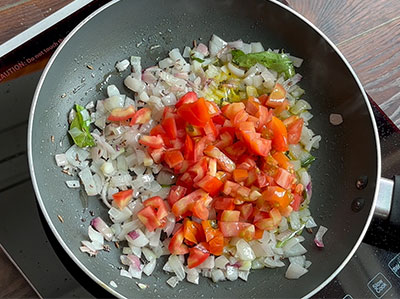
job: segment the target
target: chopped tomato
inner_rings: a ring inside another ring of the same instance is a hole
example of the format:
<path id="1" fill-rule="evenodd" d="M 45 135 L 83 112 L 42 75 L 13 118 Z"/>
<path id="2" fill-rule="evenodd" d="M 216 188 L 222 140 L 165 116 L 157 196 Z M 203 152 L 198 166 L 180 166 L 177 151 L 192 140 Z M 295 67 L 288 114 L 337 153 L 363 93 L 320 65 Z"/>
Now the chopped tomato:
<path id="1" fill-rule="evenodd" d="M 206 155 L 216 159 L 217 160 L 217 164 L 221 167 L 221 169 L 226 171 L 228 172 L 232 172 L 235 168 L 236 166 L 234 162 L 229 158 L 220 150 L 217 147 L 210 145 L 203 151 Z"/>
<path id="2" fill-rule="evenodd" d="M 208 111 L 211 117 L 216 117 L 214 116 L 220 115 L 221 111 L 216 103 L 212 101 L 207 101 L 205 102 L 208 108 Z"/>
<path id="3" fill-rule="evenodd" d="M 179 116 L 189 123 L 200 127 L 204 127 L 210 119 L 210 115 L 208 112 L 208 108 L 205 102 L 204 98 L 201 98 L 196 101 L 192 103 L 183 104 L 178 108 L 177 112 Z"/>
<path id="4" fill-rule="evenodd" d="M 208 162 L 208 174 L 212 176 L 216 176 L 217 170 L 217 163 L 216 159 L 210 158 Z"/>
<path id="5" fill-rule="evenodd" d="M 240 232 L 241 231 L 249 226 L 253 225 L 252 224 L 244 222 L 227 222 L 220 221 L 218 224 L 222 233 L 224 236 L 225 237 L 238 237 Z"/>
<path id="6" fill-rule="evenodd" d="M 291 164 L 289 159 L 284 153 L 280 152 L 276 152 L 272 154 L 272 157 L 277 161 L 279 166 L 287 170 L 293 169 L 293 165 Z"/>
<path id="7" fill-rule="evenodd" d="M 208 167 L 206 158 L 202 158 L 202 159 L 190 167 L 187 172 L 189 174 L 192 176 L 194 182 L 196 183 L 199 181 L 206 175 Z"/>
<path id="8" fill-rule="evenodd" d="M 130 122 L 130 126 L 132 126 L 136 124 L 143 124 L 147 122 L 151 119 L 151 110 L 148 108 L 143 108 L 139 110 L 133 115 L 133 116 Z"/>
<path id="9" fill-rule="evenodd" d="M 270 203 L 274 206 L 280 208 L 278 209 L 283 209 L 287 207 L 290 203 L 291 202 L 291 198 L 289 196 L 288 191 L 280 187 L 274 186 L 269 186 L 262 194 L 262 198 L 266 201 Z"/>
<path id="10" fill-rule="evenodd" d="M 210 255 L 210 253 L 208 249 L 208 244 L 204 242 L 202 242 L 194 247 L 189 249 L 189 256 L 187 261 L 188 265 L 188 268 L 191 269 L 196 267 L 202 264 Z"/>
<path id="11" fill-rule="evenodd" d="M 203 136 L 198 142 L 196 142 L 194 149 L 194 159 L 193 157 L 194 162 L 195 162 L 199 161 L 202 156 L 203 158 L 203 154 L 204 150 L 209 142 L 209 138 L 207 136 Z"/>
<path id="12" fill-rule="evenodd" d="M 157 196 L 153 197 L 152 197 L 144 201 L 143 204 L 146 207 L 151 206 L 156 212 L 157 217 L 160 221 L 168 215 L 168 211 L 164 201 L 161 197 Z"/>
<path id="13" fill-rule="evenodd" d="M 213 115 L 212 119 L 214 123 L 214 124 L 219 125 L 223 125 L 226 119 L 223 115 L 219 114 L 214 116 Z M 206 103 L 208 102 L 209 104 L 208 100 Z M 209 112 L 210 114 L 210 109 Z"/>
<path id="14" fill-rule="evenodd" d="M 116 108 L 111 111 L 111 113 L 108 118 L 109 121 L 123 121 L 127 120 L 132 117 L 135 113 L 135 108 L 131 105 L 125 108 Z"/>
<path id="15" fill-rule="evenodd" d="M 264 232 L 264 230 L 261 230 L 256 227 L 255 230 L 254 239 L 257 240 L 262 239 Z"/>
<path id="16" fill-rule="evenodd" d="M 162 162 L 164 157 L 165 149 L 166 148 L 163 147 L 159 148 L 149 148 L 148 151 L 150 155 L 155 163 L 160 163 Z"/>
<path id="17" fill-rule="evenodd" d="M 150 130 L 150 135 L 153 136 L 162 135 L 166 135 L 166 133 L 162 126 L 159 124 L 152 128 L 151 132 Z"/>
<path id="18" fill-rule="evenodd" d="M 293 209 L 294 211 L 298 211 L 301 203 L 302 201 L 302 196 L 298 194 L 294 194 L 294 198 L 290 205 Z"/>
<path id="19" fill-rule="evenodd" d="M 239 210 L 241 218 L 245 219 L 243 220 L 248 220 L 251 216 L 253 212 L 253 204 L 251 203 L 245 203 L 237 207 L 238 211 Z"/>
<path id="20" fill-rule="evenodd" d="M 233 144 L 224 148 L 224 152 L 230 157 L 233 159 L 236 159 L 246 152 L 247 150 L 245 143 L 241 141 L 238 141 Z"/>
<path id="21" fill-rule="evenodd" d="M 260 103 L 257 99 L 253 97 L 249 97 L 246 103 L 246 111 L 250 114 L 254 116 L 258 111 L 260 104 Z"/>
<path id="22" fill-rule="evenodd" d="M 257 114 L 257 116 L 259 120 L 259 124 L 258 128 L 259 130 L 270 122 L 272 118 L 272 110 L 268 110 L 265 106 L 260 105 Z"/>
<path id="23" fill-rule="evenodd" d="M 147 206 L 138 212 L 137 215 L 138 219 L 146 226 L 147 230 L 151 232 L 155 230 L 156 228 L 160 227 L 162 223 L 161 222 L 157 216 L 155 211 L 151 206 Z"/>
<path id="24" fill-rule="evenodd" d="M 188 135 L 187 134 L 185 138 L 184 149 L 184 158 L 188 160 L 193 160 L 194 148 L 194 146 L 192 138 Z"/>
<path id="25" fill-rule="evenodd" d="M 254 239 L 255 231 L 255 226 L 252 224 L 248 225 L 250 226 L 245 227 L 239 231 L 239 237 L 244 239 L 246 242 L 250 241 Z"/>
<path id="26" fill-rule="evenodd" d="M 286 96 L 286 92 L 282 85 L 278 83 L 274 86 L 274 87 L 267 100 L 264 105 L 274 108 L 281 106 L 285 100 Z"/>
<path id="27" fill-rule="evenodd" d="M 264 219 L 260 219 L 254 222 L 255 226 L 261 230 L 272 230 L 276 228 L 276 227 L 272 218 L 262 218 Z"/>
<path id="28" fill-rule="evenodd" d="M 232 121 L 235 127 L 236 125 L 236 127 L 240 124 L 244 122 L 246 122 L 249 117 L 249 114 L 244 110 L 240 110 L 235 116 Z"/>
<path id="29" fill-rule="evenodd" d="M 236 196 L 237 192 L 237 190 L 242 186 L 234 182 L 227 180 L 224 185 L 223 192 L 225 195 Z"/>
<path id="30" fill-rule="evenodd" d="M 214 203 L 214 208 L 217 210 L 232 210 L 235 208 L 234 199 L 235 198 L 229 198 L 223 197 L 225 198 L 217 198 Z"/>
<path id="31" fill-rule="evenodd" d="M 303 127 L 304 121 L 301 117 L 294 122 L 289 125 L 288 125 L 287 129 L 288 139 L 288 143 L 291 144 L 295 144 L 299 143 L 301 136 L 302 129 Z"/>
<path id="32" fill-rule="evenodd" d="M 275 176 L 275 182 L 280 186 L 285 189 L 289 189 L 291 186 L 293 182 L 293 175 L 286 170 L 282 168 L 279 168 L 276 175 Z"/>
<path id="33" fill-rule="evenodd" d="M 177 150 L 169 150 L 165 152 L 164 157 L 165 162 L 167 163 L 170 168 L 173 168 L 180 164 L 184 159 L 183 155 L 182 155 L 181 151 Z"/>
<path id="34" fill-rule="evenodd" d="M 204 127 L 204 129 L 205 135 L 209 137 L 210 141 L 215 141 L 218 135 L 218 132 L 211 118 L 206 124 Z"/>
<path id="35" fill-rule="evenodd" d="M 176 217 L 182 216 L 184 214 L 188 211 L 191 211 L 196 200 L 207 197 L 208 194 L 202 190 L 201 189 L 197 189 L 197 190 L 187 195 L 180 199 L 176 202 L 174 204 L 172 207 L 172 211 Z"/>
<path id="36" fill-rule="evenodd" d="M 219 231 L 217 231 L 217 234 L 209 241 L 208 241 L 210 253 L 216 256 L 222 255 L 224 246 L 224 238 L 223 234 Z"/>
<path id="37" fill-rule="evenodd" d="M 238 183 L 242 182 L 246 180 L 248 176 L 248 171 L 245 169 L 236 168 L 233 172 L 233 179 Z"/>
<path id="38" fill-rule="evenodd" d="M 195 92 L 191 91 L 182 96 L 176 104 L 175 107 L 178 108 L 184 104 L 192 103 L 198 100 L 197 96 Z"/>
<path id="39" fill-rule="evenodd" d="M 241 102 L 237 102 L 239 103 L 234 103 L 223 106 L 221 110 L 224 116 L 231 120 L 233 120 L 233 119 L 237 113 L 244 110 L 245 109 L 245 105 Z"/>
<path id="40" fill-rule="evenodd" d="M 202 220 L 207 220 L 209 215 L 209 211 L 206 205 L 205 206 L 205 201 L 201 199 L 199 199 L 194 203 L 193 210 L 193 216 L 194 216 Z"/>
<path id="41" fill-rule="evenodd" d="M 182 226 L 177 230 L 171 239 L 168 248 L 171 254 L 177 254 L 175 255 L 185 254 L 189 252 L 189 250 L 187 246 L 183 243 L 184 239 L 184 227 Z"/>
<path id="42" fill-rule="evenodd" d="M 148 136 L 144 135 L 139 139 L 139 143 L 149 147 L 152 148 L 161 148 L 164 146 L 164 142 L 161 136 L 160 135 L 154 136 Z"/>
<path id="43" fill-rule="evenodd" d="M 281 120 L 274 116 L 273 116 L 271 121 L 268 124 L 268 128 L 269 128 L 273 131 L 272 147 L 278 151 L 284 152 L 288 150 L 287 135 L 287 130 L 285 126 Z"/>
<path id="44" fill-rule="evenodd" d="M 112 195 L 114 202 L 120 210 L 124 209 L 128 204 L 131 201 L 133 193 L 133 189 L 128 189 L 130 190 L 121 191 Z"/>
<path id="45" fill-rule="evenodd" d="M 177 201 L 183 197 L 186 193 L 187 189 L 184 187 L 175 185 L 171 187 L 167 200 L 170 206 L 172 207 L 176 201 Z"/>
<path id="46" fill-rule="evenodd" d="M 165 131 L 167 135 L 170 139 L 176 139 L 177 137 L 177 128 L 175 120 L 175 118 L 171 117 L 167 118 L 164 118 L 162 122 L 162 126 Z"/>
<path id="47" fill-rule="evenodd" d="M 202 227 L 204 232 L 205 237 L 207 242 L 209 242 L 219 234 L 220 232 L 218 229 L 218 225 L 216 220 L 206 220 L 201 222 Z"/>
<path id="48" fill-rule="evenodd" d="M 224 210 L 221 215 L 221 221 L 230 222 L 238 222 L 239 220 L 240 215 L 240 211 L 234 210 Z"/>
<path id="49" fill-rule="evenodd" d="M 185 218 L 183 223 L 184 229 L 184 237 L 185 239 L 190 241 L 195 244 L 196 244 L 202 241 L 203 231 L 201 224 L 197 223 L 193 221 L 189 220 L 189 218 Z"/>
<path id="50" fill-rule="evenodd" d="M 282 219 L 282 217 L 278 209 L 276 208 L 272 208 L 269 213 L 271 217 L 273 220 L 274 225 L 277 226 L 279 225 Z"/>
<path id="51" fill-rule="evenodd" d="M 223 182 L 214 176 L 207 174 L 201 180 L 197 182 L 197 185 L 205 191 L 209 193 L 211 196 L 215 195 L 221 190 L 223 186 Z"/>

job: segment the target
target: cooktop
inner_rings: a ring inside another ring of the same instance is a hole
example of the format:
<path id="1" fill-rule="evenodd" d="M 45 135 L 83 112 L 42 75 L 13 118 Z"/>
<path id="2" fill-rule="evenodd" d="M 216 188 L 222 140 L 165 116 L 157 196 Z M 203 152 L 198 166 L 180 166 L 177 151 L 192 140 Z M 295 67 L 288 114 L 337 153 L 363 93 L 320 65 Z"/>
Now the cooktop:
<path id="1" fill-rule="evenodd" d="M 0 139 L 7 147 L 0 149 L 0 201 L 2 208 L 2 217 L 0 217 L 0 244 L 9 257 L 40 296 L 45 298 L 58 297 L 110 297 L 110 294 L 90 279 L 70 258 L 64 251 L 51 232 L 39 209 L 30 180 L 27 162 L 26 144 L 27 122 L 33 94 L 41 74 L 44 63 L 36 63 L 34 67 L 25 59 L 22 64 L 18 57 L 32 57 L 32 61 L 41 60 L 53 51 L 34 57 L 45 44 L 58 44 L 62 39 L 81 19 L 106 1 L 95 1 L 57 25 L 57 30 L 53 27 L 36 37 L 30 47 L 23 46 L 0 59 L 0 95 L 3 111 L 7 111 L 0 121 Z M 313 297 L 318 298 L 400 298 L 400 235 L 397 228 L 389 226 L 385 221 L 374 219 L 360 247 L 345 268 L 322 290 Z M 400 172 L 400 131 L 370 98 L 378 128 L 381 141 L 382 159 L 382 176 L 388 178 Z"/>

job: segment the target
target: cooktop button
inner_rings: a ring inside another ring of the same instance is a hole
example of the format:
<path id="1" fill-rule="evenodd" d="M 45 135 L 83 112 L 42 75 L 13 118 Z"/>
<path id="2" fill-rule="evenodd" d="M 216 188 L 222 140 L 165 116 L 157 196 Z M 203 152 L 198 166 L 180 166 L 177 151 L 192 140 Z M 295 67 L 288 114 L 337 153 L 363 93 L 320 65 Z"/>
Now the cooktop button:
<path id="1" fill-rule="evenodd" d="M 380 273 L 376 274 L 374 278 L 369 281 L 367 285 L 369 289 L 376 297 L 377 298 L 382 298 L 392 287 L 392 285 L 389 281 L 383 274 L 379 272 Z"/>
<path id="2" fill-rule="evenodd" d="M 396 255 L 388 264 L 389 267 L 396 276 L 400 278 L 400 253 Z"/>

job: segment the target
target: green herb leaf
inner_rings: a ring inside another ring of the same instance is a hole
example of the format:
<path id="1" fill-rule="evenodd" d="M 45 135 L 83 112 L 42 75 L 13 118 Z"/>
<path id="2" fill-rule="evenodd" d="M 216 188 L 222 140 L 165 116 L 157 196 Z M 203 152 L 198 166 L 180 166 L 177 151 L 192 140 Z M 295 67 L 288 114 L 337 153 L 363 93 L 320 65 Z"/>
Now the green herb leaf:
<path id="1" fill-rule="evenodd" d="M 196 61 L 200 63 L 203 63 L 205 60 L 198 58 L 193 56 L 192 58 L 191 56 L 191 59 Z"/>
<path id="2" fill-rule="evenodd" d="M 171 187 L 173 184 L 170 185 L 166 184 L 161 184 L 161 187 L 164 188 Z"/>
<path id="3" fill-rule="evenodd" d="M 311 155 L 306 159 L 306 160 L 301 163 L 301 167 L 305 168 L 309 166 L 310 164 L 316 160 L 316 157 L 315 157 Z"/>
<path id="4" fill-rule="evenodd" d="M 284 73 L 286 79 L 292 77 L 295 73 L 294 67 L 292 62 L 286 54 L 282 53 L 277 53 L 266 51 L 262 52 L 245 54 L 242 50 L 231 50 L 232 57 L 232 61 L 241 67 L 249 68 L 258 63 L 262 64 L 268 68 L 276 71 L 279 73 Z"/>
<path id="5" fill-rule="evenodd" d="M 91 147 L 96 145 L 93 137 L 90 133 L 89 127 L 91 122 L 89 114 L 87 110 L 83 107 L 77 104 L 75 106 L 76 113 L 75 117 L 71 123 L 69 131 L 68 131 L 74 142 L 78 146 L 82 148 L 87 146 Z"/>

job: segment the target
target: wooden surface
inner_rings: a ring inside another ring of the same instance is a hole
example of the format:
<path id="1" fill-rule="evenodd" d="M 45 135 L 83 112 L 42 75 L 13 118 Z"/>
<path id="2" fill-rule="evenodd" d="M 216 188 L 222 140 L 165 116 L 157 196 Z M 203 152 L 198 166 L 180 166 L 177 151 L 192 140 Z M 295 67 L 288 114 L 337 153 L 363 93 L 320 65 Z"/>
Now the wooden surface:
<path id="1" fill-rule="evenodd" d="M 400 0 L 287 0 L 291 7 L 302 14 L 323 31 L 340 49 L 354 68 L 366 90 L 399 127 L 400 124 Z M 18 1 L 12 0 L 0 0 L 0 44 L 71 1 L 65 0 L 22 0 Z M 0 297 L 35 297 L 35 293 L 0 249 Z"/>

